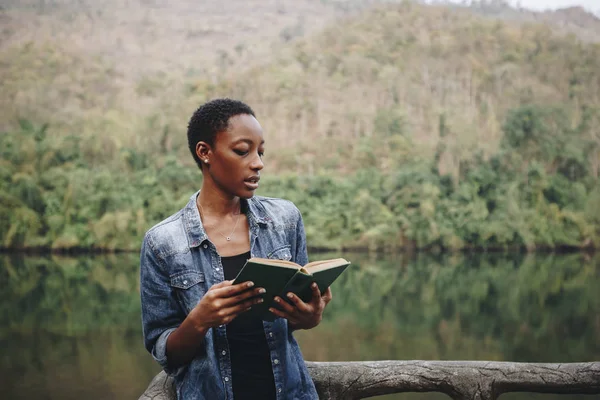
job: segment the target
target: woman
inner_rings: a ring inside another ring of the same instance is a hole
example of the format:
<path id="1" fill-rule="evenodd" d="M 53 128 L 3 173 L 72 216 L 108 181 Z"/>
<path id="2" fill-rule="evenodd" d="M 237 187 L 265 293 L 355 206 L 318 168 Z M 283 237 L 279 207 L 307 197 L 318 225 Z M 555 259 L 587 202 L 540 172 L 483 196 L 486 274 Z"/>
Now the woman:
<path id="1" fill-rule="evenodd" d="M 254 196 L 263 166 L 264 141 L 262 129 L 250 107 L 241 102 L 228 99 L 217 99 L 202 106 L 193 114 L 188 127 L 188 141 L 191 152 L 203 175 L 202 189 L 193 195 L 183 209 L 150 229 L 145 236 L 141 253 L 141 293 L 144 340 L 146 348 L 168 373 L 174 377 L 178 399 L 317 399 L 317 394 L 292 331 L 298 329 L 309 329 L 318 325 L 325 307 L 331 299 L 330 288 L 321 296 L 319 288 L 314 285 L 312 301 L 306 303 L 289 293 L 291 304 L 277 297 L 278 309 L 270 308 L 278 318 L 272 323 L 247 317 L 243 313 L 262 300 L 263 288 L 255 288 L 251 281 L 233 285 L 232 281 L 249 257 L 287 259 L 303 265 L 308 261 L 303 223 L 299 210 L 290 201 Z"/>

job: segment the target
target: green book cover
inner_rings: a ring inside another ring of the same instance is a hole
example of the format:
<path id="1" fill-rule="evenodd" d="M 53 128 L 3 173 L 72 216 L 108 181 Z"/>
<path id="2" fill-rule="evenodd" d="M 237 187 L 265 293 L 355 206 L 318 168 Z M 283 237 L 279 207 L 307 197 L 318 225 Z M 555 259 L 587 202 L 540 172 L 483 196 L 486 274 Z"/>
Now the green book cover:
<path id="1" fill-rule="evenodd" d="M 267 310 L 275 305 L 273 297 L 277 296 L 286 299 L 285 295 L 289 292 L 295 293 L 304 301 L 310 301 L 312 294 L 310 286 L 312 282 L 317 282 L 322 294 L 328 288 L 351 263 L 342 258 L 312 262 L 303 267 L 293 262 L 258 258 L 250 258 L 232 283 L 236 284 L 248 281 L 253 281 L 256 287 L 263 287 L 267 291 L 263 296 L 264 302 L 253 306 L 248 313 L 267 321 L 274 321 L 276 316 Z"/>
<path id="2" fill-rule="evenodd" d="M 295 293 L 299 297 L 305 302 L 309 302 L 312 298 L 312 288 L 309 286 L 314 282 L 316 282 L 322 295 L 327 289 L 350 264 L 349 261 L 341 264 L 339 263 L 331 265 L 308 267 L 304 267 L 295 275 L 291 279 L 283 290 L 281 296 L 285 298 L 285 295 L 289 292 Z"/>

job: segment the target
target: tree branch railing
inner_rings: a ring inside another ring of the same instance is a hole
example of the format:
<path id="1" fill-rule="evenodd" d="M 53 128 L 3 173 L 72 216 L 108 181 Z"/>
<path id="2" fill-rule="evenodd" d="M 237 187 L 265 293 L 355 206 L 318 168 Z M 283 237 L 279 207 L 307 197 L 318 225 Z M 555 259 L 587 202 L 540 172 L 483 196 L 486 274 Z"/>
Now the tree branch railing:
<path id="1" fill-rule="evenodd" d="M 499 395 L 509 392 L 526 392 L 568 394 L 600 394 L 600 362 L 553 364 L 475 361 L 372 361 L 370 362 L 308 362 L 307 365 L 321 399 L 336 400 L 353 400 L 388 394 L 407 392 L 442 392 L 457 400 L 495 400 Z M 176 396 L 174 391 L 172 378 L 168 377 L 164 372 L 160 372 L 152 381 L 139 400 L 175 400 Z"/>

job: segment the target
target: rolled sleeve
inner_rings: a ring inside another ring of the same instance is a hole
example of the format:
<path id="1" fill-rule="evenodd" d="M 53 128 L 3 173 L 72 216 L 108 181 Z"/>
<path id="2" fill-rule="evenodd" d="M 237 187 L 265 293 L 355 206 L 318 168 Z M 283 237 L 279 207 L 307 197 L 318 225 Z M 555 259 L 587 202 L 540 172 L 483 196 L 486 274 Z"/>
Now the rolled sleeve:
<path id="1" fill-rule="evenodd" d="M 167 360 L 166 350 L 167 342 L 168 338 L 171 333 L 178 328 L 169 328 L 162 333 L 157 339 L 151 352 L 152 357 L 160 364 L 167 374 L 171 374 L 177 371 L 175 369 L 169 368 Z"/>

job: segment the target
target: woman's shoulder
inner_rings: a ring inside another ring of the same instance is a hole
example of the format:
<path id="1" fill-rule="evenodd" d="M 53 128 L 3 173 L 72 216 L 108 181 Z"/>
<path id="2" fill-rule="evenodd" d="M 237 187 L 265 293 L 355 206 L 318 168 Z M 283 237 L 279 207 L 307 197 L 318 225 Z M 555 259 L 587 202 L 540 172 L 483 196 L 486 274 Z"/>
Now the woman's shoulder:
<path id="1" fill-rule="evenodd" d="M 187 237 L 191 227 L 194 227 L 200 223 L 199 219 L 199 215 L 196 208 L 196 197 L 198 192 L 195 192 L 189 199 L 187 204 L 182 208 L 168 217 L 157 223 L 148 230 L 145 235 L 145 239 L 152 239 L 159 242 L 164 238 L 174 238 L 174 240 L 182 241 Z"/>
<path id="2" fill-rule="evenodd" d="M 300 212 L 296 205 L 292 201 L 285 199 L 261 196 L 254 196 L 248 200 L 248 204 L 252 212 L 256 214 L 259 219 L 264 219 L 276 221 L 279 220 L 286 221 L 296 221 L 301 217 Z"/>
<path id="3" fill-rule="evenodd" d="M 184 209 L 182 209 L 157 223 L 149 229 L 146 233 L 146 235 L 152 235 L 166 230 L 167 231 L 171 230 L 174 228 L 178 228 L 184 223 L 182 221 Z"/>
<path id="4" fill-rule="evenodd" d="M 183 219 L 185 210 L 182 209 L 161 221 L 148 229 L 144 236 L 144 242 L 148 243 L 155 251 L 159 251 L 161 254 L 165 249 L 165 247 L 172 248 L 184 247 L 181 251 L 185 250 L 184 244 L 187 243 L 187 235 Z"/>
<path id="5" fill-rule="evenodd" d="M 247 201 L 251 203 L 257 203 L 263 205 L 267 207 L 277 207 L 287 209 L 298 209 L 293 202 L 289 200 L 281 198 L 262 196 L 255 195 Z"/>

